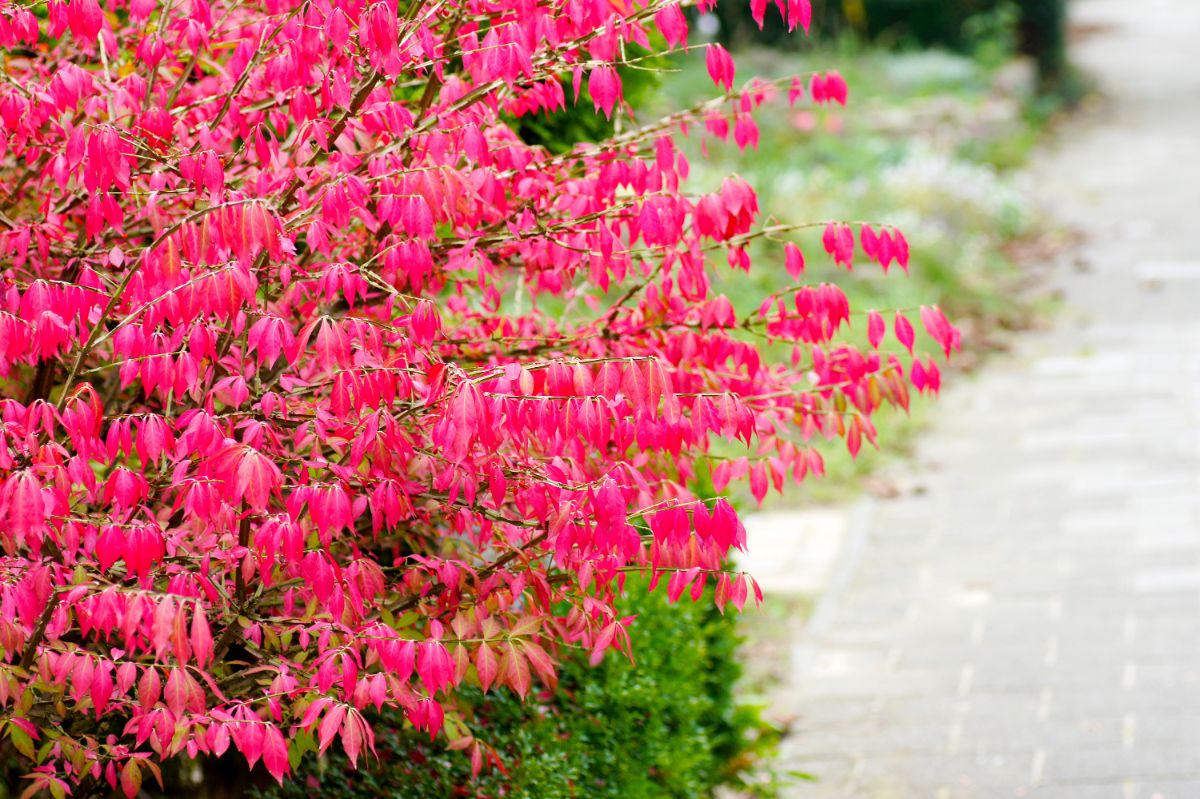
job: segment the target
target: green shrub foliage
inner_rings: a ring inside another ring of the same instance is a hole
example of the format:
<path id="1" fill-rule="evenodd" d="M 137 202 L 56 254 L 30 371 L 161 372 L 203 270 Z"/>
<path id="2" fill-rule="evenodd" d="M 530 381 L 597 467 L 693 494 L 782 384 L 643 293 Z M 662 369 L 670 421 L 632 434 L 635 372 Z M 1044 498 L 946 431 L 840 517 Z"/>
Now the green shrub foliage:
<path id="1" fill-rule="evenodd" d="M 467 758 L 416 732 L 398 715 L 385 712 L 375 728 L 380 759 L 353 770 L 335 749 L 282 786 L 261 790 L 260 799 L 306 799 L 317 796 L 341 799 L 441 799 L 445 797 L 505 797 L 537 799 L 697 799 L 712 795 L 716 786 L 741 784 L 750 776 L 743 770 L 755 760 L 753 748 L 769 748 L 775 737 L 753 708 L 738 705 L 731 692 L 740 671 L 734 655 L 739 642 L 734 619 L 718 615 L 710 599 L 668 606 L 662 590 L 649 594 L 637 584 L 628 593 L 624 610 L 638 619 L 630 628 L 637 660 L 636 667 L 615 654 L 593 668 L 582 651 L 562 665 L 558 690 L 523 703 L 506 690 L 473 693 L 473 717 L 466 720 L 479 739 L 495 750 L 491 763 L 474 779 Z"/>

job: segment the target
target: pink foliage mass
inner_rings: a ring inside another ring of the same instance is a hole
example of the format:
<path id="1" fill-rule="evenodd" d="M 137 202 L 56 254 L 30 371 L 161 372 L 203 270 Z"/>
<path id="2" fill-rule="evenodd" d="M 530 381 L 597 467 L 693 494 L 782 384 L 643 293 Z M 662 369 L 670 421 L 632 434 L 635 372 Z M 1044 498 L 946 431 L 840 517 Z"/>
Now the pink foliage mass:
<path id="1" fill-rule="evenodd" d="M 107 784 L 132 796 L 165 758 L 238 752 L 282 780 L 294 756 L 340 744 L 353 762 L 374 748 L 368 710 L 390 704 L 481 766 L 491 756 L 455 710 L 461 685 L 531 693 L 535 681 L 552 687 L 563 647 L 628 652 L 628 624 L 613 608 L 627 573 L 646 571 L 676 599 L 713 587 L 717 604 L 741 607 L 756 587 L 724 564 L 746 533 L 729 501 L 696 496 L 697 474 L 709 475 L 718 492 L 746 477 L 755 497 L 824 469 L 817 442 L 841 437 L 853 452 L 876 437 L 870 415 L 884 404 L 908 406 L 908 385 L 937 390 L 938 366 L 913 346 L 913 327 L 902 314 L 891 325 L 901 348 L 886 352 L 883 317 L 871 315 L 870 348 L 860 351 L 836 339 L 852 319 L 845 295 L 836 286 L 800 284 L 806 262 L 787 225 L 764 224 L 753 188 L 732 176 L 711 194 L 687 189 L 688 162 L 674 138 L 686 129 L 747 145 L 757 140 L 752 114 L 778 87 L 757 81 L 735 90 L 735 62 L 723 48 L 707 47 L 707 66 L 724 97 L 640 128 L 630 120 L 618 68 L 636 45 L 686 47 L 688 17 L 671 0 L 265 0 L 0 0 L 0 45 L 7 50 L 0 92 L 0 546 L 0 730 L 29 761 L 31 792 Z M 564 108 L 586 84 L 598 113 L 627 117 L 618 134 L 559 155 L 521 141 L 513 119 Z M 750 244 L 787 252 L 775 292 L 745 318 L 709 285 L 714 269 L 750 270 Z M 908 267 L 908 243 L 890 227 L 819 223 L 831 259 L 848 268 L 856 255 Z M 833 72 L 791 84 L 791 100 L 846 102 L 846 82 Z M 919 321 L 948 355 L 958 332 L 931 306 Z M 809 0 L 778 0 L 788 24 L 808 28 Z"/>

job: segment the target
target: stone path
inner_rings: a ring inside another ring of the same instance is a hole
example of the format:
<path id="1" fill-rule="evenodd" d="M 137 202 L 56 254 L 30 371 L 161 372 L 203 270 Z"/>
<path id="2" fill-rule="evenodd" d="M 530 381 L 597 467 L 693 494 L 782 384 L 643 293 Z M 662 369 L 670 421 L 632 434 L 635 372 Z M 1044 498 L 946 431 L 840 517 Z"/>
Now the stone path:
<path id="1" fill-rule="evenodd" d="M 1039 194 L 1051 212 L 1088 231 L 1083 257 L 1090 269 L 1060 276 L 1067 304 L 1053 331 L 1028 337 L 1014 357 L 945 397 L 921 460 L 930 466 L 923 495 L 876 504 L 835 580 L 819 606 L 812 630 L 796 647 L 791 709 L 799 720 L 786 748 L 783 766 L 817 774 L 822 782 L 793 788 L 795 799 L 1001 798 L 1084 799 L 1195 799 L 1200 796 L 1200 4 L 1194 0 L 1074 0 L 1076 20 L 1100 29 L 1080 44 L 1075 57 L 1098 78 L 1110 102 L 1098 118 L 1077 122 L 1035 169 Z"/>

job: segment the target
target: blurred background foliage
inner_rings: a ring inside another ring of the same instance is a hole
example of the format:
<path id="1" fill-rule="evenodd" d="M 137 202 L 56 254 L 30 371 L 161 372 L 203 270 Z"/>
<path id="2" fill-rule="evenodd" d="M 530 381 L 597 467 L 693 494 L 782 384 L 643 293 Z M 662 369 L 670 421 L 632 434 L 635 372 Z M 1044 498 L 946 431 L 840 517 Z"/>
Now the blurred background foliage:
<path id="1" fill-rule="evenodd" d="M 1045 91 L 1054 91 L 1061 88 L 1066 77 L 1065 36 L 1067 0 L 814 0 L 814 31 L 824 38 L 835 38 L 848 34 L 883 47 L 942 47 L 966 53 L 974 52 L 994 36 L 1011 37 L 1014 50 L 1034 58 L 1039 70 L 1039 82 Z M 797 38 L 789 34 L 778 16 L 769 16 L 761 32 L 751 17 L 748 3 L 719 3 L 715 13 L 721 21 L 722 38 L 738 49 L 755 44 L 789 48 L 802 46 Z"/>
<path id="2" fill-rule="evenodd" d="M 916 309 L 923 304 L 939 304 L 964 331 L 965 353 L 954 356 L 954 369 L 970 371 L 990 352 L 1005 347 L 1005 332 L 1033 325 L 1051 302 L 1040 291 L 1034 268 L 1061 234 L 1046 228 L 1027 200 L 1021 169 L 1061 103 L 1038 92 L 1035 65 L 1017 53 L 1014 6 L 964 19 L 974 43 L 969 52 L 943 46 L 889 45 L 845 32 L 835 36 L 814 35 L 798 50 L 749 45 L 736 50 L 739 82 L 758 75 L 768 79 L 838 69 L 851 87 L 848 106 L 814 106 L 803 99 L 791 108 L 782 96 L 758 111 L 758 144 L 741 153 L 733 142 L 702 141 L 698 132 L 684 144 L 691 159 L 691 182 L 697 191 L 713 191 L 727 175 L 738 173 L 757 189 L 764 224 L 849 220 L 895 225 L 904 231 L 914 250 L 910 275 L 864 263 L 849 272 L 835 267 L 821 245 L 821 228 L 751 245 L 754 266 L 749 273 L 717 267 L 715 285 L 744 316 L 755 311 L 762 296 L 791 282 L 782 263 L 784 239 L 800 245 L 809 263 L 805 282 L 834 282 L 846 292 L 855 310 L 846 340 L 865 345 L 865 310 Z M 882 464 L 906 456 L 927 408 L 917 400 L 910 414 L 888 411 L 877 416 L 882 450 L 866 448 L 854 460 L 837 441 L 824 447 L 828 479 L 808 481 L 776 503 L 796 505 L 843 500 L 874 484 Z M 642 109 L 647 118 L 697 102 L 713 94 L 701 52 L 677 57 L 658 94 Z M 785 357 L 790 348 L 778 344 L 777 356 Z M 779 15 L 768 8 L 767 22 Z"/>

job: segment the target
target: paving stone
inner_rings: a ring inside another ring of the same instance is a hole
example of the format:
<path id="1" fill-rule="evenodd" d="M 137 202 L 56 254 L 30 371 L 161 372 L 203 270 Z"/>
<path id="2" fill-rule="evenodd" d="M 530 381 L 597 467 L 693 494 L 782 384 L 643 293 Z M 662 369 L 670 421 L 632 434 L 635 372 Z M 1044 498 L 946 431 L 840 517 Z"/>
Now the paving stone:
<path id="1" fill-rule="evenodd" d="M 946 755 L 952 748 L 954 733 L 951 725 L 943 722 L 927 722 L 902 726 L 887 723 L 885 718 L 875 723 L 845 730 L 837 734 L 828 734 L 824 731 L 806 733 L 804 726 L 799 727 L 795 747 L 790 750 L 800 755 L 818 758 L 835 757 L 840 755 L 865 756 L 893 756 L 897 754 L 915 754 Z"/>
<path id="2" fill-rule="evenodd" d="M 1028 794 L 1029 799 L 1136 799 L 1139 795 L 1137 786 L 1134 782 L 1121 783 L 1081 784 L 1040 786 Z"/>
<path id="3" fill-rule="evenodd" d="M 845 756 L 816 758 L 799 755 L 788 758 L 787 771 L 795 771 L 810 775 L 816 778 L 813 782 L 796 782 L 785 796 L 790 797 L 806 797 L 826 794 L 850 796 L 853 789 L 852 778 L 855 771 L 855 759 Z M 783 754 L 787 756 L 786 748 Z"/>
<path id="4" fill-rule="evenodd" d="M 859 795 L 874 797 L 880 795 L 936 797 L 942 795 L 980 799 L 1002 796 L 1016 796 L 1020 790 L 1030 790 L 1032 756 L 1027 753 L 997 753 L 979 756 L 969 754 L 947 755 L 897 755 L 865 761 L 856 785 Z"/>
<path id="5" fill-rule="evenodd" d="M 1193 799 L 1200 796 L 1200 778 L 1178 781 L 1151 781 L 1137 785 L 1134 795 L 1134 799 Z"/>
<path id="6" fill-rule="evenodd" d="M 1200 128 L 1200 75 L 1191 56 L 1200 33 L 1200 4 L 1191 0 L 1079 0 L 1071 12 L 1099 32 L 1081 41 L 1074 57 L 1099 75 L 1110 103 L 1104 119 L 1062 138 L 1065 145 L 1039 163 L 1035 183 L 1055 214 L 1088 233 L 1084 253 L 1093 270 L 1053 276 L 1068 306 L 1051 331 L 1026 336 L 1006 361 L 945 395 L 919 455 L 924 493 L 875 504 L 865 535 L 848 529 L 838 580 L 819 602 L 815 626 L 794 648 L 794 733 L 785 743 L 780 767 L 810 770 L 826 778 L 816 785 L 796 784 L 784 794 L 797 799 L 1200 799 L 1200 346 L 1200 263 L 1195 260 L 1195 210 L 1200 204 L 1200 159 L 1195 157 L 1195 131 Z M 1163 291 L 1147 290 L 1145 274 L 1162 283 Z"/>
<path id="7" fill-rule="evenodd" d="M 1044 776 L 1048 784 L 1059 782 L 1112 781 L 1132 780 L 1142 782 L 1155 779 L 1164 780 L 1200 779 L 1200 749 L 1192 743 L 1179 742 L 1171 744 L 1158 743 L 1152 746 L 1142 746 L 1098 748 L 1068 747 L 1049 751 Z"/>

